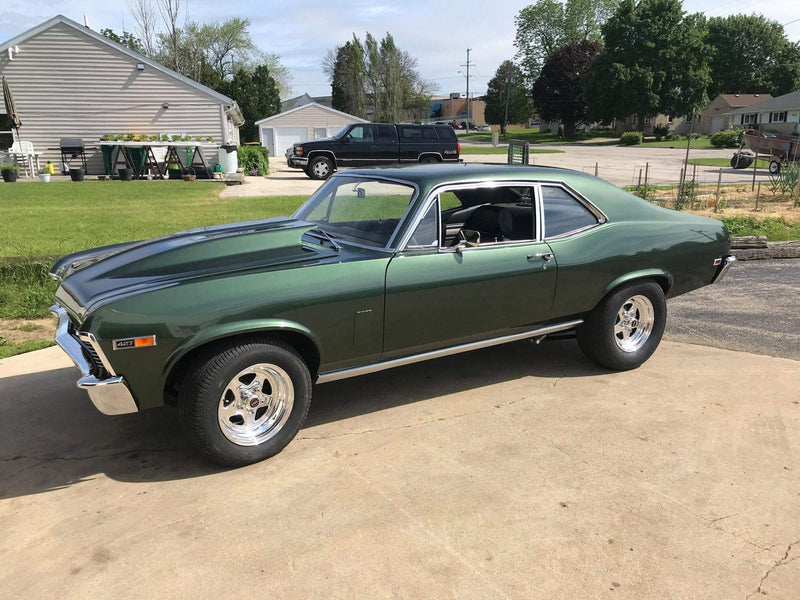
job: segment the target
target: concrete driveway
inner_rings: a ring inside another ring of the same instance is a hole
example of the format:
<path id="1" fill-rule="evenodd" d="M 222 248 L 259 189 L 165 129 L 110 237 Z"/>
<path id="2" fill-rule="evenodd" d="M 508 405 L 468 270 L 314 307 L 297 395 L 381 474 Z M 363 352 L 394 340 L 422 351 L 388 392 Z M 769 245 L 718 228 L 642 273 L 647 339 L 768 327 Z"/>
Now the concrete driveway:
<path id="1" fill-rule="evenodd" d="M 0 596 L 7 598 L 638 598 L 798 598 L 800 580 L 800 369 L 795 361 L 665 341 L 647 365 L 628 373 L 601 372 L 583 359 L 572 340 L 536 345 L 519 343 L 317 387 L 307 425 L 291 445 L 276 458 L 244 469 L 223 471 L 206 464 L 187 448 L 170 409 L 117 417 L 100 416 L 74 386 L 77 372 L 56 348 L 0 361 Z"/>

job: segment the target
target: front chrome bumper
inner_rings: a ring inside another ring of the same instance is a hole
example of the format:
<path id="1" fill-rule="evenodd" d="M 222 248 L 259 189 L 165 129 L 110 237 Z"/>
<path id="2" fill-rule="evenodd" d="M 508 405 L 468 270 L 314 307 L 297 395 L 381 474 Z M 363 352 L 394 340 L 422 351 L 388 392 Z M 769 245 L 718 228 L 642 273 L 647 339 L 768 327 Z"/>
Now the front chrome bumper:
<path id="1" fill-rule="evenodd" d="M 292 155 L 287 157 L 287 163 L 290 168 L 305 168 L 308 164 L 308 158 L 303 156 L 298 156 Z"/>
<path id="2" fill-rule="evenodd" d="M 136 403 L 123 377 L 115 374 L 92 337 L 88 334 L 84 343 L 88 343 L 98 355 L 104 366 L 111 376 L 104 379 L 99 379 L 91 373 L 91 366 L 84 353 L 84 346 L 78 338 L 69 331 L 69 317 L 66 311 L 59 305 L 54 305 L 49 309 L 58 319 L 58 324 L 55 341 L 66 353 L 80 370 L 83 376 L 77 381 L 77 386 L 87 392 L 92 402 L 99 411 L 107 415 L 115 415 L 133 413 L 139 411 Z"/>
<path id="3" fill-rule="evenodd" d="M 712 284 L 719 283 L 725 276 L 730 268 L 736 260 L 736 257 L 733 255 L 729 255 L 724 257 L 720 260 L 720 264 L 719 268 L 711 282 Z"/>

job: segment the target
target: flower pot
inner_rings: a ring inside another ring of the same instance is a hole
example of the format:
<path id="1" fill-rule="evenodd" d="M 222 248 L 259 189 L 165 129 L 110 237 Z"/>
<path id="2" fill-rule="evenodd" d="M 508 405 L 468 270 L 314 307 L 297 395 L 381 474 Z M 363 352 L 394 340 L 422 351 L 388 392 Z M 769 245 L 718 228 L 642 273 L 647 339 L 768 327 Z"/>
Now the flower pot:
<path id="1" fill-rule="evenodd" d="M 168 169 L 168 178 L 171 180 L 179 180 L 182 178 L 180 169 Z"/>
<path id="2" fill-rule="evenodd" d="M 18 173 L 14 170 L 6 170 L 2 172 L 2 177 L 5 182 L 9 183 L 16 182 L 18 178 Z"/>
<path id="3" fill-rule="evenodd" d="M 127 168 L 118 168 L 119 179 L 122 181 L 132 181 L 133 174 L 131 169 Z"/>
<path id="4" fill-rule="evenodd" d="M 83 168 L 70 168 L 69 172 L 72 181 L 77 182 L 84 181 L 84 172 Z"/>
<path id="5" fill-rule="evenodd" d="M 50 182 L 52 176 L 48 173 L 40 173 L 39 176 L 41 182 L 46 183 Z"/>

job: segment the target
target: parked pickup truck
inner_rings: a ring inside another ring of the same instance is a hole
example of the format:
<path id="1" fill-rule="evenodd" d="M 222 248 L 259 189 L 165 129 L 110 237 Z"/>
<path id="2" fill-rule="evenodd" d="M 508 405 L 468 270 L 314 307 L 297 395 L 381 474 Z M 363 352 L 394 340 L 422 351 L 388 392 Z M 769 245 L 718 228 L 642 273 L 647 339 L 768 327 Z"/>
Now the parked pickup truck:
<path id="1" fill-rule="evenodd" d="M 459 162 L 460 144 L 453 129 L 448 125 L 380 124 L 351 124 L 332 137 L 295 144 L 285 152 L 289 167 L 303 170 L 312 179 L 324 180 L 340 167 L 372 166 L 411 163 Z"/>

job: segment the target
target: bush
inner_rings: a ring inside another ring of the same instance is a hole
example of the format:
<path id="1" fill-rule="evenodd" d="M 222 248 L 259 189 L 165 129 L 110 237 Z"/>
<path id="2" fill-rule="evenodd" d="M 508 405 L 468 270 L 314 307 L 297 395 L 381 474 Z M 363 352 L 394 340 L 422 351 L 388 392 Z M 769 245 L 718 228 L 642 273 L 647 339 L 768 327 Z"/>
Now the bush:
<path id="1" fill-rule="evenodd" d="M 656 141 L 660 141 L 669 135 L 669 125 L 657 125 L 653 127 L 653 133 L 655 137 Z"/>
<path id="2" fill-rule="evenodd" d="M 246 146 L 240 146 L 237 151 L 238 161 L 239 166 L 244 172 L 249 174 L 254 172 L 258 175 L 265 176 L 269 174 L 269 156 L 267 148 L 261 146 L 250 145 Z"/>
<path id="3" fill-rule="evenodd" d="M 626 132 L 621 135 L 620 140 L 624 145 L 632 146 L 633 145 L 638 145 L 642 143 L 643 137 L 641 132 L 630 131 L 632 132 Z"/>
<path id="4" fill-rule="evenodd" d="M 715 133 L 710 136 L 710 142 L 714 147 L 725 148 L 738 147 L 741 141 L 742 134 L 742 130 L 724 130 Z"/>

